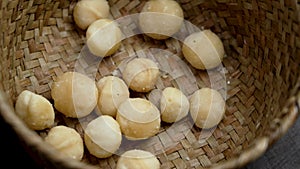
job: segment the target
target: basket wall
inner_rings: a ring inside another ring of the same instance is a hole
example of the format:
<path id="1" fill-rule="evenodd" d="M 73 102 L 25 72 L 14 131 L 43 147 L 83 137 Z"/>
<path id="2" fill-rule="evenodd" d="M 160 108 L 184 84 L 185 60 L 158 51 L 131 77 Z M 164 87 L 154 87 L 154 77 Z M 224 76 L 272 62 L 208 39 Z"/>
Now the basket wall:
<path id="1" fill-rule="evenodd" d="M 207 28 L 218 34 L 225 46 L 226 54 L 223 64 L 227 71 L 226 75 L 227 89 L 219 89 L 227 92 L 227 105 L 225 117 L 209 139 L 202 143 L 197 140 L 202 130 L 193 127 L 190 133 L 178 133 L 166 132 L 167 126 L 162 128 L 160 133 L 147 144 L 157 149 L 164 149 L 166 153 L 158 155 L 163 168 L 196 168 L 213 166 L 223 168 L 240 167 L 261 155 L 267 147 L 284 134 L 297 116 L 297 99 L 299 99 L 300 55 L 300 8 L 299 1 L 293 0 L 269 1 L 254 0 L 179 0 L 184 10 L 185 18 L 201 28 Z M 24 124 L 15 119 L 12 107 L 18 94 L 23 90 L 27 89 L 42 95 L 51 100 L 50 91 L 51 83 L 56 77 L 64 72 L 73 70 L 79 53 L 86 42 L 85 32 L 77 28 L 73 22 L 72 11 L 77 1 L 67 1 L 31 0 L 27 1 L 11 0 L 1 0 L 0 23 L 1 27 L 0 38 L 0 80 L 0 90 L 5 92 L 9 98 L 7 101 L 1 92 L 1 113 L 14 128 L 24 142 L 29 144 L 28 150 L 44 165 L 48 166 L 80 168 L 83 164 L 58 158 L 50 147 L 44 148 L 40 137 L 30 130 L 24 128 Z M 148 50 L 152 47 L 165 49 L 182 58 L 180 43 L 173 39 L 162 41 L 155 41 L 142 35 L 125 40 L 119 52 L 110 58 L 104 60 L 97 69 L 97 79 L 110 74 L 118 68 L 120 62 L 130 56 L 142 57 Z M 197 77 L 195 81 L 184 75 L 171 79 L 162 79 L 157 88 L 161 89 L 167 86 L 186 86 L 185 94 L 190 95 L 197 88 L 190 88 L 190 84 L 194 84 L 199 88 L 212 85 L 207 80 L 207 73 L 192 69 L 192 73 Z M 109 0 L 111 8 L 111 17 L 116 19 L 126 15 L 136 13 L 140 11 L 146 1 L 134 0 Z M 106 168 L 113 168 L 117 162 L 118 156 L 100 160 L 86 153 L 83 161 L 90 164 L 94 164 Z M 83 135 L 82 127 L 77 120 L 65 118 L 57 113 L 56 124 L 63 124 L 74 128 Z M 36 133 L 43 137 L 47 131 Z M 140 96 L 151 99 L 152 95 Z M 220 78 L 216 72 L 216 79 Z M 182 128 L 186 123 L 178 126 Z"/>

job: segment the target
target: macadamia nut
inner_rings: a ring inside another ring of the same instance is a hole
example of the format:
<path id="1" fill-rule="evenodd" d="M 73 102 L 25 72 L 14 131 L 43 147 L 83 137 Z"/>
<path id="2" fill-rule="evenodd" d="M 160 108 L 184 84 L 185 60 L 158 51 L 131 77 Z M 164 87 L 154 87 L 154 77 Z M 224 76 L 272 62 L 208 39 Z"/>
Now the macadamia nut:
<path id="1" fill-rule="evenodd" d="M 205 69 L 211 69 L 216 67 L 221 64 L 222 61 L 225 54 L 224 47 L 222 42 L 220 38 L 214 33 L 210 30 L 202 30 L 204 31 L 194 33 L 188 36 L 184 41 L 184 43 L 182 49 L 183 54 L 187 61 L 195 68 L 204 70 Z"/>
<path id="2" fill-rule="evenodd" d="M 99 91 L 98 106 L 99 110 L 102 115 L 109 115 L 113 117 L 115 117 L 117 112 L 117 109 L 122 102 L 129 98 L 129 91 L 127 86 L 123 80 L 117 77 L 113 76 L 108 76 L 100 79 L 97 83 L 98 91 Z"/>
<path id="3" fill-rule="evenodd" d="M 123 78 L 126 83 L 129 87 L 131 89 L 137 92 L 148 92 L 152 90 L 154 88 L 160 74 L 159 68 L 158 67 L 152 60 L 144 58 L 136 58 L 132 60 L 126 65 L 124 72 L 123 70 Z"/>
<path id="4" fill-rule="evenodd" d="M 73 13 L 74 21 L 78 27 L 84 30 L 87 29 L 90 24 L 99 19 L 107 18 L 109 16 L 109 12 L 110 8 L 108 2 L 105 0 L 81 0 L 75 5 Z"/>
<path id="5" fill-rule="evenodd" d="M 44 140 L 47 143 L 54 147 L 57 150 L 68 157 L 78 160 L 81 160 L 83 156 L 84 150 L 84 148 L 83 141 L 79 133 L 74 129 L 69 127 L 63 126 L 56 126 L 52 128 L 51 128 Z"/>
<path id="6" fill-rule="evenodd" d="M 19 95 L 16 101 L 16 103 L 15 107 L 16 113 L 26 124 L 30 129 L 37 130 L 42 130 L 48 128 L 50 128 L 54 123 L 55 115 L 54 110 L 52 105 L 47 99 L 40 95 L 39 95 L 27 90 L 23 90 Z"/>
<path id="7" fill-rule="evenodd" d="M 139 25 L 141 30 L 147 35 L 155 39 L 161 40 L 166 39 L 170 37 L 174 34 L 179 31 L 183 23 L 183 15 L 184 17 L 183 11 L 180 5 L 174 0 L 151 0 L 147 2 L 146 2 L 139 17 Z"/>
<path id="8" fill-rule="evenodd" d="M 143 150 L 129 150 L 125 152 L 124 152 L 118 160 L 117 164 L 116 169 L 160 169 L 160 164 L 159 160 L 155 157 L 155 155 L 150 152 Z"/>
<path id="9" fill-rule="evenodd" d="M 222 119 L 225 112 L 225 102 L 223 98 L 219 92 L 213 89 L 207 88 L 203 88 L 199 90 L 198 90 L 191 96 L 190 101 L 190 112 L 191 116 L 194 121 L 196 126 L 200 128 L 211 128 L 217 125 Z"/>
<path id="10" fill-rule="evenodd" d="M 57 79 L 53 82 L 51 90 L 51 95 L 54 101 L 54 106 L 57 110 L 63 114 L 68 117 L 76 118 L 80 118 L 89 115 L 97 105 L 98 95 L 98 90 L 95 81 L 84 75 L 80 73 L 76 72 L 67 72 L 57 77 Z"/>
<path id="11" fill-rule="evenodd" d="M 117 24 L 113 21 L 108 19 L 99 19 L 91 24 L 88 28 L 86 34 L 87 41 L 87 45 L 91 53 L 97 56 L 102 57 L 106 57 L 111 55 L 115 53 L 120 47 L 122 39 L 122 33 L 120 29 Z"/>
<path id="12" fill-rule="evenodd" d="M 130 98 L 125 101 L 119 106 L 116 118 L 120 126 L 122 132 L 128 140 L 139 140 L 146 139 L 153 136 L 159 132 L 161 119 L 160 118 L 160 113 L 156 106 L 149 101 L 145 99 L 139 98 Z"/>
<path id="13" fill-rule="evenodd" d="M 169 123 L 172 123 L 180 120 L 185 117 L 188 113 L 189 109 L 189 102 L 186 96 L 179 90 L 175 88 L 171 87 L 168 87 L 163 90 L 161 99 L 160 103 L 161 113 L 161 117 L 162 121 Z"/>
<path id="14" fill-rule="evenodd" d="M 121 144 L 122 138 L 122 136 L 119 124 L 110 116 L 104 115 L 98 117 L 90 122 L 87 126 L 85 130 L 84 141 L 85 139 L 85 144 L 89 152 L 93 155 L 99 158 L 105 158 L 109 157 L 118 150 Z"/>

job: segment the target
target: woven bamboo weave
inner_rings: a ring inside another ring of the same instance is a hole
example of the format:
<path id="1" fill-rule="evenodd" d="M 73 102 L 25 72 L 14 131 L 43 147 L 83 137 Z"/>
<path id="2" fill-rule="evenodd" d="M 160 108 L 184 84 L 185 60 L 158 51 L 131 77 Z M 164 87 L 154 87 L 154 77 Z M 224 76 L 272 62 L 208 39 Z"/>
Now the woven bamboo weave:
<path id="1" fill-rule="evenodd" d="M 161 76 L 154 90 L 147 94 L 133 93 L 131 97 L 142 97 L 150 100 L 158 106 L 161 90 L 169 86 L 179 87 L 188 97 L 197 89 L 214 85 L 222 93 L 226 96 L 226 110 L 224 118 L 215 130 L 201 130 L 192 124 L 189 116 L 172 126 L 163 123 L 159 133 L 150 139 L 143 142 L 131 142 L 119 152 L 124 151 L 140 144 L 147 149 L 157 155 L 163 169 L 178 168 L 239 168 L 262 155 L 268 148 L 288 130 L 298 116 L 300 99 L 300 1 L 293 0 L 178 0 L 184 11 L 184 18 L 202 29 L 210 29 L 220 37 L 224 45 L 226 54 L 223 63 L 224 68 L 218 68 L 210 71 L 210 78 L 208 72 L 182 66 L 189 65 L 183 58 L 180 41 L 171 38 L 163 41 L 154 40 L 144 35 L 137 35 L 124 40 L 117 53 L 103 60 L 100 65 L 94 65 L 83 60 L 78 62 L 78 55 L 86 43 L 85 32 L 76 27 L 73 20 L 73 9 L 77 1 L 51 0 L 1 0 L 0 5 L 0 105 L 1 115 L 16 132 L 31 156 L 39 163 L 46 168 L 115 168 L 119 155 L 114 155 L 106 159 L 99 159 L 89 154 L 86 149 L 82 161 L 76 161 L 67 159 L 60 155 L 51 147 L 44 145 L 43 139 L 49 130 L 37 132 L 28 129 L 20 119 L 15 115 L 14 104 L 19 93 L 26 89 L 42 95 L 51 101 L 50 88 L 53 81 L 58 76 L 67 71 L 74 71 L 75 67 L 87 73 L 96 71 L 95 80 L 108 75 L 120 76 L 126 62 L 135 57 L 147 57 L 152 59 L 163 69 L 172 73 Z M 146 1 L 142 0 L 109 0 L 111 19 L 117 19 L 127 15 L 140 12 Z M 93 114 L 80 120 L 67 118 L 60 113 L 56 111 L 55 125 L 64 125 L 74 128 L 83 136 L 84 128 L 88 122 L 95 118 Z M 212 134 L 206 141 L 201 141 L 197 138 Z M 166 59 L 165 54 L 179 56 Z M 222 88 L 222 81 L 226 81 L 226 88 Z M 220 75 L 219 71 L 224 71 L 226 76 Z"/>

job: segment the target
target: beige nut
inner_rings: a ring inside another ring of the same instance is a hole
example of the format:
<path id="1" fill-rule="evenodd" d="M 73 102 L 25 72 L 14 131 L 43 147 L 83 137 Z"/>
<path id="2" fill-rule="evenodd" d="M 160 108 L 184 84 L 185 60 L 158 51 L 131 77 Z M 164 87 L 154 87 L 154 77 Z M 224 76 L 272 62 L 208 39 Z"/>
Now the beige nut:
<path id="1" fill-rule="evenodd" d="M 134 91 L 141 92 L 148 92 L 154 89 L 156 83 L 160 74 L 159 68 L 158 67 L 152 60 L 144 58 L 136 58 L 132 60 L 126 65 L 124 72 L 123 70 L 123 78 L 126 83 L 129 87 L 131 89 Z"/>
<path id="2" fill-rule="evenodd" d="M 191 65 L 197 69 L 201 69 L 201 70 L 214 68 L 221 64 L 222 61 L 225 54 L 224 47 L 222 42 L 220 38 L 214 33 L 210 30 L 202 30 L 204 31 L 194 33 L 188 36 L 184 41 L 184 43 L 182 49 L 183 54 L 186 59 Z"/>
<path id="3" fill-rule="evenodd" d="M 54 106 L 57 110 L 63 114 L 68 117 L 76 118 L 80 118 L 88 115 L 96 108 L 97 104 L 98 96 L 98 92 L 97 87 L 94 80 L 91 79 L 85 75 L 77 72 L 67 72 L 57 77 L 57 78 L 53 83 L 51 87 L 51 95 L 54 101 Z"/>
<path id="4" fill-rule="evenodd" d="M 190 101 L 190 113 L 192 118 L 195 123 L 196 126 L 200 128 L 211 128 L 215 126 L 220 123 L 220 122 L 223 118 L 225 111 L 225 102 L 223 98 L 220 93 L 216 90 L 208 88 L 203 88 L 199 90 L 198 90 L 191 96 Z"/>
<path id="5" fill-rule="evenodd" d="M 77 160 L 81 160 L 83 156 L 84 152 L 84 148 L 83 141 L 80 135 L 75 129 L 65 126 L 56 126 L 52 128 L 51 128 L 46 137 L 45 138 L 45 142 L 51 145 L 52 146 L 61 153 L 69 157 Z"/>
<path id="6" fill-rule="evenodd" d="M 54 123 L 55 115 L 54 110 L 52 105 L 47 99 L 40 95 L 39 95 L 27 90 L 23 90 L 19 95 L 16 101 L 15 107 L 16 113 L 25 123 L 30 129 L 37 130 L 41 130 L 52 127 Z"/>
<path id="7" fill-rule="evenodd" d="M 185 117 L 188 114 L 189 110 L 189 102 L 187 98 L 180 90 L 173 87 L 168 87 L 163 90 L 161 100 L 160 102 L 161 116 L 162 121 L 169 123 L 177 122 L 178 121 Z"/>
<path id="8" fill-rule="evenodd" d="M 87 29 L 90 24 L 99 19 L 107 18 L 109 16 L 109 12 L 110 8 L 108 2 L 105 0 L 82 0 L 78 2 L 77 3 L 74 8 L 73 13 L 74 21 L 76 25 L 80 28 L 84 30 Z"/>
<path id="9" fill-rule="evenodd" d="M 120 48 L 122 39 L 122 33 L 120 29 L 117 24 L 113 21 L 109 19 L 99 19 L 91 24 L 88 28 L 86 34 L 87 41 L 87 45 L 91 53 L 97 56 L 101 57 L 105 57 L 109 56 L 113 54 Z"/>
<path id="10" fill-rule="evenodd" d="M 84 138 L 85 144 L 89 152 L 93 155 L 99 158 L 106 158 L 112 156 L 119 148 L 121 144 L 122 138 L 122 136 L 119 124 L 110 116 L 104 115 L 98 117 L 90 122 L 87 126 L 85 130 Z"/>
<path id="11" fill-rule="evenodd" d="M 119 159 L 118 158 L 116 169 L 159 169 L 160 167 L 160 163 L 156 156 L 150 152 L 143 150 L 139 150 L 135 149 L 137 150 L 129 150 L 123 153 Z"/>
<path id="12" fill-rule="evenodd" d="M 179 31 L 183 23 L 183 15 L 184 17 L 183 11 L 180 5 L 174 0 L 151 0 L 147 2 L 146 2 L 139 16 L 139 26 L 142 31 L 143 32 L 147 35 L 155 39 L 160 40 L 166 39 L 170 37 L 174 34 Z"/>
<path id="13" fill-rule="evenodd" d="M 123 80 L 117 77 L 113 76 L 102 77 L 97 83 L 97 86 L 99 93 L 98 103 L 99 113 L 103 115 L 109 115 L 113 117 L 115 117 L 117 112 L 117 109 L 122 102 L 129 98 L 129 91 L 127 86 Z"/>
<path id="14" fill-rule="evenodd" d="M 146 139 L 153 136 L 159 132 L 161 119 L 160 118 L 160 113 L 156 106 L 154 105 L 149 101 L 145 99 L 139 98 L 130 98 L 125 101 L 119 106 L 116 118 L 120 126 L 122 132 L 128 140 L 139 140 Z"/>

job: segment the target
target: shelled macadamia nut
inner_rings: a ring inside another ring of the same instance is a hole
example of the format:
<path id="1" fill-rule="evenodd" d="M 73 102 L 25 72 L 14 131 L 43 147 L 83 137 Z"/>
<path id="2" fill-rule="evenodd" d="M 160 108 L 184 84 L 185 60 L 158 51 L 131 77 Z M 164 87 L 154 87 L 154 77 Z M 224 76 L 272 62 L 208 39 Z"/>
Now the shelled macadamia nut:
<path id="1" fill-rule="evenodd" d="M 116 169 L 159 169 L 160 167 L 160 163 L 156 156 L 150 152 L 143 150 L 139 150 L 135 149 L 133 150 L 129 150 L 123 153 L 117 162 Z"/>
<path id="2" fill-rule="evenodd" d="M 161 100 L 160 102 L 161 116 L 162 121 L 169 123 L 172 123 L 180 120 L 185 117 L 188 113 L 189 109 L 189 102 L 187 98 L 179 89 L 172 87 L 168 87 L 163 90 Z"/>
<path id="3" fill-rule="evenodd" d="M 113 117 L 115 117 L 117 112 L 117 109 L 122 102 L 129 98 L 129 91 L 127 86 L 123 80 L 117 77 L 113 76 L 108 76 L 100 79 L 97 83 L 97 87 L 99 92 L 98 105 L 99 110 L 102 115 L 109 115 Z"/>
<path id="4" fill-rule="evenodd" d="M 83 156 L 84 152 L 84 148 L 83 141 L 80 135 L 75 129 L 65 126 L 60 125 L 62 126 L 56 126 L 50 129 L 50 130 L 44 140 L 47 143 L 54 147 L 57 150 L 68 157 L 78 160 L 81 160 Z"/>
<path id="5" fill-rule="evenodd" d="M 107 18 L 109 16 L 109 12 L 110 8 L 108 2 L 105 0 L 80 0 L 75 6 L 73 12 L 74 21 L 77 26 L 83 30 L 87 29 L 90 24 L 99 19 Z"/>
<path id="6" fill-rule="evenodd" d="M 156 106 L 154 105 L 149 101 L 145 99 L 139 98 L 130 98 L 125 101 L 119 106 L 116 118 L 120 126 L 122 132 L 128 140 L 139 140 L 146 139 L 153 136 L 159 132 L 161 119 L 160 118 L 160 113 Z"/>
<path id="7" fill-rule="evenodd" d="M 123 70 L 123 78 L 126 83 L 129 87 L 131 89 L 134 91 L 139 92 L 148 92 L 154 89 L 156 83 L 160 74 L 159 68 L 158 67 L 152 60 L 145 58 L 136 58 L 132 60 L 126 65 L 124 72 Z"/>
<path id="8" fill-rule="evenodd" d="M 204 31 L 194 33 L 188 36 L 184 41 L 184 43 L 182 49 L 183 55 L 190 64 L 197 69 L 205 70 L 206 69 L 211 69 L 216 67 L 222 63 L 225 53 L 223 44 L 221 40 L 215 33 L 210 30 L 202 30 Z"/>
<path id="9" fill-rule="evenodd" d="M 21 118 L 30 129 L 37 130 L 41 130 L 52 127 L 54 123 L 55 115 L 54 110 L 52 105 L 46 98 L 41 95 L 36 94 L 28 90 L 25 90 L 21 92 L 17 98 L 15 106 L 15 110 L 17 115 Z"/>
<path id="10" fill-rule="evenodd" d="M 111 117 L 112 116 L 102 115 L 91 121 L 87 126 L 85 130 L 84 138 L 85 144 L 89 152 L 93 155 L 99 158 L 106 158 L 112 156 L 119 148 L 121 144 L 122 138 L 120 127 L 116 120 Z"/>
<path id="11" fill-rule="evenodd" d="M 122 39 L 122 33 L 120 29 L 117 24 L 113 21 L 109 19 L 99 19 L 91 24 L 88 28 L 86 34 L 87 41 L 87 45 L 91 53 L 97 56 L 101 57 L 105 57 L 109 56 L 113 54 L 120 48 Z"/>
<path id="12" fill-rule="evenodd" d="M 63 114 L 68 117 L 76 118 L 80 118 L 89 115 L 94 109 L 97 105 L 98 95 L 98 90 L 94 80 L 91 79 L 87 76 L 83 74 L 76 72 L 67 72 L 57 77 L 57 78 L 53 83 L 51 89 L 51 95 L 54 101 L 54 106 L 57 110 Z"/>
<path id="13" fill-rule="evenodd" d="M 146 2 L 139 17 L 139 25 L 142 32 L 151 37 L 155 39 L 160 40 L 166 39 L 170 37 L 174 34 L 179 31 L 183 23 L 183 18 L 184 16 L 183 11 L 180 5 L 174 0 L 151 0 L 147 2 Z"/>
<path id="14" fill-rule="evenodd" d="M 211 128 L 217 125 L 223 118 L 225 111 L 225 102 L 223 98 L 220 93 L 216 90 L 209 88 L 203 88 L 194 92 L 190 99 L 190 112 L 191 116 L 197 127 L 207 129 L 207 128 Z"/>

